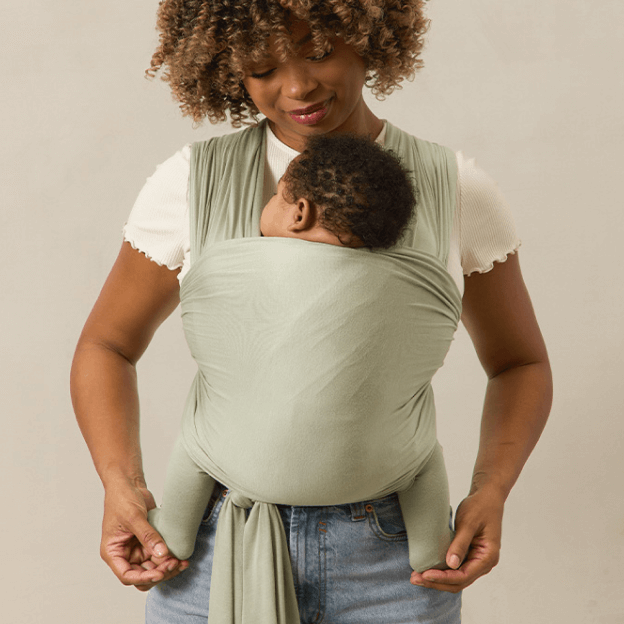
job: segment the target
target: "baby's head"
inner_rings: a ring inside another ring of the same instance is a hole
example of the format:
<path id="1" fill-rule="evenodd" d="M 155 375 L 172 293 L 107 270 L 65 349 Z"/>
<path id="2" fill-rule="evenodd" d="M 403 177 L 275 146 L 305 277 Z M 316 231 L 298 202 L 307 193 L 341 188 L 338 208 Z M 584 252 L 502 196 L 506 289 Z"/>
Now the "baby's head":
<path id="1" fill-rule="evenodd" d="M 265 206 L 261 218 L 261 231 L 264 236 L 282 236 L 351 247 L 390 248 L 397 243 L 411 219 L 416 203 L 416 190 L 397 156 L 369 139 L 347 134 L 310 136 L 303 152 L 292 161 L 279 183 L 276 195 Z"/>

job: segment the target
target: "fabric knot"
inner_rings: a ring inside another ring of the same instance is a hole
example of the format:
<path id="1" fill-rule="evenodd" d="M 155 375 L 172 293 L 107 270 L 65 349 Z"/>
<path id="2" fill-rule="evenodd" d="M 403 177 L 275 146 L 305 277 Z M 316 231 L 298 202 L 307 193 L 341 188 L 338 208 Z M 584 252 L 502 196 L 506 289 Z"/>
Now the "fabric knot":
<path id="1" fill-rule="evenodd" d="M 238 492 L 230 490 L 229 496 L 233 504 L 237 507 L 244 509 L 248 509 L 253 507 L 253 501 L 249 498 Z"/>
<path id="2" fill-rule="evenodd" d="M 208 624 L 299 624 L 300 619 L 287 541 L 280 513 L 276 506 L 270 503 L 256 503 L 239 492 L 230 491 L 218 519 L 215 541 L 209 601 Z M 247 517 L 247 508 L 252 508 Z"/>

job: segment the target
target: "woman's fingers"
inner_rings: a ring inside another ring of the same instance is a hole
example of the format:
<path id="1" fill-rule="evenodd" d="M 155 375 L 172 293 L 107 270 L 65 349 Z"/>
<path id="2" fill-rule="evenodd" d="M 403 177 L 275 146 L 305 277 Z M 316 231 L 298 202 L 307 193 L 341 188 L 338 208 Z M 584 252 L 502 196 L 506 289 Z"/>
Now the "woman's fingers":
<path id="1" fill-rule="evenodd" d="M 468 527 L 461 527 L 456 531 L 456 535 L 448 549 L 446 559 L 447 564 L 452 570 L 457 570 L 468 554 L 474 535 L 474 530 Z"/>
<path id="2" fill-rule="evenodd" d="M 492 553 L 488 556 L 481 556 L 477 553 L 473 556 L 472 551 L 459 570 L 429 570 L 420 575 L 413 573 L 412 578 L 413 583 L 423 586 L 453 593 L 457 593 L 470 585 L 480 577 L 490 572 L 496 563 L 498 558 L 497 554 Z"/>
<path id="3" fill-rule="evenodd" d="M 457 593 L 469 585 L 472 581 L 469 580 L 467 571 L 463 570 L 447 570 L 445 575 L 441 575 L 437 581 L 430 580 L 422 575 L 414 572 L 411 579 L 412 584 L 435 589 L 452 593 Z"/>
<path id="4" fill-rule="evenodd" d="M 413 572 L 410 580 L 414 584 L 454 593 L 460 591 L 491 570 L 499 561 L 501 530 L 503 511 L 503 501 L 489 495 L 473 494 L 464 500 L 458 508 L 456 520 L 456 535 L 448 550 L 446 560 L 451 570 L 426 570 L 421 574 Z"/>
<path id="5" fill-rule="evenodd" d="M 474 538 L 474 531 L 464 526 L 463 530 L 458 530 L 455 537 L 448 550 L 446 559 L 447 564 L 452 570 L 428 570 L 421 574 L 413 572 L 411 576 L 411 582 L 422 586 L 431 587 L 432 583 L 436 583 L 436 588 L 446 591 L 459 591 L 464 587 L 471 583 L 474 579 L 470 580 L 473 572 L 467 562 L 459 571 L 460 566 L 467 556 L 472 542 Z"/>
<path id="6" fill-rule="evenodd" d="M 114 547 L 109 552 L 105 560 L 117 577 L 124 585 L 134 585 L 160 582 L 164 577 L 164 572 L 156 567 L 148 566 L 149 570 L 142 566 L 147 560 L 139 561 L 137 557 L 133 557 L 134 561 L 130 561 L 125 548 Z"/>
<path id="7" fill-rule="evenodd" d="M 166 557 L 169 553 L 168 549 L 163 539 L 157 531 L 150 525 L 145 516 L 137 513 L 130 518 L 129 527 L 130 532 L 135 536 L 149 555 L 155 557 L 161 558 Z"/>
<path id="8" fill-rule="evenodd" d="M 158 565 L 145 553 L 141 556 L 137 553 L 133 554 L 131 561 L 123 552 L 116 554 L 112 553 L 107 562 L 119 580 L 125 585 L 133 585 L 142 591 L 146 591 L 158 583 L 171 578 L 188 568 L 188 561 L 181 562 L 170 557 Z"/>
<path id="9" fill-rule="evenodd" d="M 146 590 L 160 582 L 174 577 L 188 567 L 188 561 L 182 562 L 172 557 L 166 557 L 164 561 L 154 560 L 144 546 L 140 544 L 134 535 L 126 534 L 123 538 L 109 541 L 105 548 L 105 554 L 104 559 L 120 581 L 125 585 L 135 585 L 138 589 Z"/>
<path id="10" fill-rule="evenodd" d="M 101 544 L 101 556 L 123 585 L 135 585 L 140 591 L 146 591 L 161 581 L 171 579 L 189 566 L 187 561 L 182 562 L 171 556 L 163 539 L 147 520 L 147 508 L 154 505 L 153 498 L 145 488 L 127 488 L 125 483 L 123 488 L 107 492 Z"/>

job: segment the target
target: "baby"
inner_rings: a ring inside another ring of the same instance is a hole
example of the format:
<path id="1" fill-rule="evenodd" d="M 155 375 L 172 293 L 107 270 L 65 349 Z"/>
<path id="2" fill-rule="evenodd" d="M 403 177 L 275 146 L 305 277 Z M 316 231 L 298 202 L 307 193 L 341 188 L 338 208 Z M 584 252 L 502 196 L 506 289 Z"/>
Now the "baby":
<path id="1" fill-rule="evenodd" d="M 279 183 L 277 192 L 265 206 L 261 216 L 261 232 L 264 237 L 287 237 L 354 248 L 387 249 L 397 245 L 414 215 L 417 193 L 408 174 L 396 156 L 370 140 L 346 134 L 312 136 L 307 143 L 305 151 L 292 161 Z M 214 481 L 189 456 L 182 442 L 178 439 L 168 468 L 162 507 L 149 512 L 149 520 L 165 539 L 171 553 L 180 559 L 187 559 L 193 552 L 196 535 L 212 492 Z M 429 486 L 438 477 L 429 468 L 419 473 L 417 498 L 426 525 L 435 505 L 435 490 Z M 426 472 L 433 473 L 427 481 Z"/>
<path id="2" fill-rule="evenodd" d="M 303 153 L 292 161 L 278 185 L 277 194 L 264 206 L 260 225 L 263 236 L 290 237 L 348 247 L 389 248 L 397 243 L 411 219 L 416 202 L 415 189 L 397 157 L 373 141 L 348 134 L 311 136 Z"/>

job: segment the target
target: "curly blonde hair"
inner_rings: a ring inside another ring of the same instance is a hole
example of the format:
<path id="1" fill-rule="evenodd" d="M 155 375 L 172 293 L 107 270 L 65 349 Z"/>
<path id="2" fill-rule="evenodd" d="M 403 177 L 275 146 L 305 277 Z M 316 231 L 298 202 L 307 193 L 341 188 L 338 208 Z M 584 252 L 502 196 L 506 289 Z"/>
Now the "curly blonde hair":
<path id="1" fill-rule="evenodd" d="M 212 124 L 225 121 L 229 112 L 232 125 L 238 128 L 249 119 L 257 122 L 259 112 L 242 83 L 245 64 L 258 61 L 267 53 L 269 36 L 274 35 L 276 51 L 283 60 L 294 51 L 289 27 L 293 21 L 302 20 L 309 26 L 315 51 L 320 53 L 329 50 L 331 38 L 340 37 L 363 58 L 367 66 L 366 84 L 378 99 L 390 94 L 405 79 L 410 79 L 423 64 L 419 57 L 429 23 L 424 16 L 424 0 L 255 0 L 160 0 L 157 18 L 160 42 L 145 73 L 152 78 L 161 70 L 161 78 L 168 83 L 184 115 L 200 123 L 206 116 Z"/>

